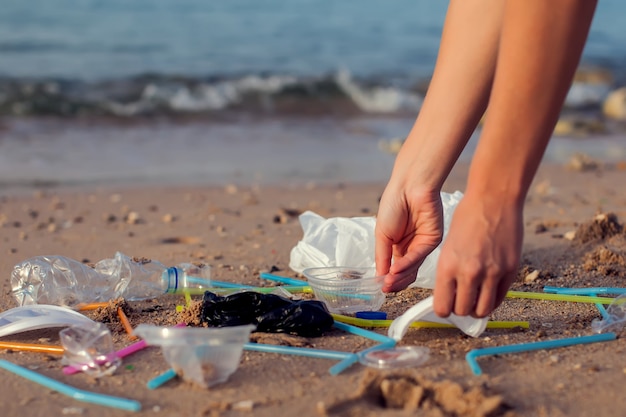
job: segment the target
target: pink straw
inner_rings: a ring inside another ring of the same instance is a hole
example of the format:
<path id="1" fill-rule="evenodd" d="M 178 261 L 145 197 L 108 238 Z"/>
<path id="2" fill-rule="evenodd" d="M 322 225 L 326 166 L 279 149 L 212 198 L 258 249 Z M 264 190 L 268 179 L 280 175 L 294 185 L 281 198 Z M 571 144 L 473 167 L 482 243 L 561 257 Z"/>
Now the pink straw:
<path id="1" fill-rule="evenodd" d="M 123 358 L 141 350 L 148 346 L 145 340 L 141 340 L 126 347 L 121 349 L 113 354 L 120 358 Z M 70 365 L 63 368 L 63 373 L 67 375 L 72 375 L 82 371 L 81 366 L 79 365 Z M 184 327 L 187 325 L 184 323 L 179 323 L 173 327 Z"/>

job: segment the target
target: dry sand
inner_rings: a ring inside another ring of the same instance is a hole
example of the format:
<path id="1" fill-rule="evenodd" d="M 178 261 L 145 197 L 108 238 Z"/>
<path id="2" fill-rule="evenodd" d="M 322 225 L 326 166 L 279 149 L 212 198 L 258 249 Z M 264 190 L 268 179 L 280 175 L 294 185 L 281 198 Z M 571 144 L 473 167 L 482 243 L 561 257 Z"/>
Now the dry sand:
<path id="1" fill-rule="evenodd" d="M 114 375 L 97 379 L 82 374 L 64 376 L 59 358 L 35 353 L 1 351 L 0 356 L 75 387 L 140 400 L 144 409 L 137 415 L 198 416 L 400 416 L 409 415 L 454 416 L 458 415 L 559 416 L 619 415 L 626 401 L 622 388 L 626 379 L 626 344 L 623 340 L 479 359 L 484 375 L 473 376 L 464 358 L 470 349 L 591 334 L 591 320 L 601 317 L 594 305 L 509 298 L 491 317 L 496 320 L 528 320 L 530 329 L 488 330 L 478 338 L 469 338 L 456 329 L 411 329 L 400 344 L 430 347 L 431 359 L 421 367 L 391 372 L 368 369 L 358 363 L 336 377 L 327 372 L 334 361 L 245 351 L 238 370 L 224 383 L 206 390 L 176 379 L 155 390 L 146 389 L 146 382 L 168 368 L 158 348 L 148 348 L 127 358 Z M 16 307 L 10 293 L 9 275 L 15 264 L 33 256 L 58 254 L 89 263 L 112 256 L 116 252 L 159 260 L 166 264 L 201 261 L 212 265 L 215 279 L 258 285 L 269 285 L 258 277 L 262 270 L 297 278 L 288 266 L 290 250 L 303 235 L 296 215 L 307 208 L 327 217 L 374 215 L 383 184 L 338 184 L 284 188 L 279 186 L 256 188 L 229 186 L 222 188 L 142 187 L 82 189 L 66 188 L 3 194 L 0 200 L 1 274 L 4 278 L 0 310 Z M 626 172 L 621 164 L 606 166 L 579 162 L 572 167 L 542 165 L 526 203 L 524 256 L 515 290 L 541 292 L 544 285 L 563 286 L 626 286 L 626 236 L 619 227 L 626 217 Z M 79 402 L 1 370 L 0 389 L 4 416 L 92 415 L 103 416 L 135 414 Z M 179 296 L 165 296 L 152 302 L 130 303 L 126 307 L 133 325 L 144 323 L 169 324 L 176 321 L 175 306 L 184 302 Z M 310 347 L 357 352 L 375 343 L 334 329 L 324 337 L 290 340 Z M 429 293 L 424 290 L 407 290 L 389 295 L 383 308 L 394 318 Z M 26 332 L 3 340 L 58 344 L 58 329 Z M 110 326 L 117 348 L 131 343 L 115 315 L 98 315 Z M 446 191 L 464 190 L 464 167 L 457 168 L 446 184 Z M 596 218 L 600 214 L 614 213 L 615 217 Z"/>

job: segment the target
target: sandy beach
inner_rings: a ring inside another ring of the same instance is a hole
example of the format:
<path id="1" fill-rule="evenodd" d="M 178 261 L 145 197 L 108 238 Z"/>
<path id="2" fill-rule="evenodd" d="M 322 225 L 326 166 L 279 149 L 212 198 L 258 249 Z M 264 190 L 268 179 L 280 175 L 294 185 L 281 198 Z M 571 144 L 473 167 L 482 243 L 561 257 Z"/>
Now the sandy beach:
<path id="1" fill-rule="evenodd" d="M 399 345 L 428 346 L 431 358 L 419 367 L 396 370 L 379 370 L 356 364 L 336 376 L 329 375 L 332 360 L 249 351 L 244 351 L 237 371 L 227 381 L 206 390 L 177 378 L 152 391 L 145 383 L 169 368 L 158 347 L 150 347 L 126 358 L 115 374 L 97 379 L 83 374 L 63 375 L 60 356 L 2 350 L 0 357 L 77 388 L 141 401 L 142 411 L 134 413 L 78 401 L 1 370 L 0 387 L 5 416 L 91 415 L 96 416 L 147 415 L 190 416 L 389 416 L 412 415 L 445 416 L 562 416 L 615 415 L 624 403 L 622 384 L 626 374 L 625 340 L 480 358 L 483 375 L 475 377 L 464 357 L 471 349 L 591 335 L 591 320 L 602 318 L 594 304 L 509 298 L 489 319 L 505 321 L 528 321 L 529 328 L 488 329 L 478 338 L 470 338 L 457 329 L 410 329 Z M 233 185 L 209 188 L 194 186 L 91 188 L 66 187 L 3 193 L 0 203 L 0 231 L 3 253 L 0 263 L 3 289 L 0 307 L 3 311 L 17 306 L 10 294 L 9 276 L 14 265 L 33 256 L 58 254 L 88 263 L 113 256 L 116 251 L 173 265 L 182 262 L 201 262 L 211 265 L 214 279 L 258 286 L 272 285 L 259 277 L 261 271 L 301 279 L 288 267 L 291 248 L 303 237 L 297 214 L 309 209 L 325 217 L 374 215 L 384 184 L 343 183 L 319 185 L 312 183 L 301 186 L 270 186 L 250 188 Z M 578 157 L 575 164 L 542 164 L 526 203 L 524 256 L 514 291 L 541 292 L 545 285 L 564 287 L 626 286 L 626 236 L 620 227 L 626 215 L 626 196 L 621 192 L 626 175 L 623 164 L 595 164 Z M 166 295 L 152 301 L 127 303 L 132 326 L 142 323 L 168 325 L 177 321 L 176 306 L 185 304 L 182 296 Z M 357 352 L 374 345 L 373 341 L 334 329 L 320 338 L 294 338 L 301 347 Z M 392 319 L 429 294 L 428 290 L 410 289 L 388 296 L 382 308 Z M 6 336 L 2 340 L 59 345 L 58 329 L 47 329 Z M 118 349 L 133 343 L 113 315 L 109 325 Z M 445 191 L 463 190 L 466 166 L 457 166 L 445 186 Z M 383 402 L 381 392 L 395 381 L 394 397 Z M 414 397 L 423 389 L 424 397 L 417 405 Z M 370 329 L 385 335 L 385 328 Z"/>

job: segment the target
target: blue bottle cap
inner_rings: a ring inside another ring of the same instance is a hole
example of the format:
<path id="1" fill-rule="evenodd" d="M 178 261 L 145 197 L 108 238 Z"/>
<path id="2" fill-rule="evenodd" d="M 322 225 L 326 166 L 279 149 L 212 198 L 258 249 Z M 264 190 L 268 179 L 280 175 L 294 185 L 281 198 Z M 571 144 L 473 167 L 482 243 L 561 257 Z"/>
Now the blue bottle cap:
<path id="1" fill-rule="evenodd" d="M 386 320 L 387 318 L 387 313 L 382 311 L 362 311 L 354 313 L 357 318 L 372 320 Z"/>

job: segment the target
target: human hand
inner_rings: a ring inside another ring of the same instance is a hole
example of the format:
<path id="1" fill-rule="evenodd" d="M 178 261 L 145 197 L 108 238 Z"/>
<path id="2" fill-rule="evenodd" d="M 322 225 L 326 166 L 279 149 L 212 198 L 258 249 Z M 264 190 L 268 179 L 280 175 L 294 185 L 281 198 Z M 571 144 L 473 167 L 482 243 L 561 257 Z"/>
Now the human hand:
<path id="1" fill-rule="evenodd" d="M 405 288 L 416 279 L 417 272 L 427 255 L 431 253 L 441 242 L 443 234 L 443 209 L 439 190 L 423 191 L 408 191 L 404 188 L 398 188 L 391 184 L 385 190 L 380 201 L 375 230 L 376 241 L 375 252 L 377 275 L 385 276 L 383 288 L 383 292 L 399 291 Z"/>
<path id="2" fill-rule="evenodd" d="M 461 200 L 455 211 L 446 240 L 442 246 L 437 268 L 434 292 L 434 311 L 439 316 L 446 317 L 453 313 L 460 316 L 484 317 L 490 314 L 503 300 L 516 275 L 520 260 L 523 235 L 523 213 L 520 203 L 507 203 L 504 199 L 481 195 L 466 194 Z"/>

